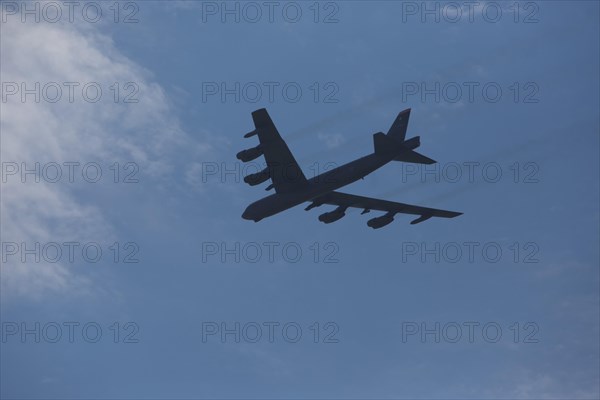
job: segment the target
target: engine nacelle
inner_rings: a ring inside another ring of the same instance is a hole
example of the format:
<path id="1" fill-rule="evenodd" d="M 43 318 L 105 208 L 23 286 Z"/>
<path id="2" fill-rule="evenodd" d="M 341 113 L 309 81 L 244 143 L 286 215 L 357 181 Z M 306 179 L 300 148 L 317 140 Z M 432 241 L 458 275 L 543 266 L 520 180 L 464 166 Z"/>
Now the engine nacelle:
<path id="1" fill-rule="evenodd" d="M 394 221 L 394 214 L 388 213 L 382 216 L 370 219 L 367 223 L 368 226 L 374 229 L 378 229 L 387 225 Z"/>
<path id="2" fill-rule="evenodd" d="M 312 208 L 319 207 L 324 204 L 319 202 L 314 201 L 305 208 L 305 211 L 308 211 L 312 209 Z"/>
<path id="3" fill-rule="evenodd" d="M 334 222 L 340 219 L 345 216 L 345 212 L 346 208 L 339 207 L 334 210 L 333 211 L 322 214 L 318 217 L 319 221 L 323 222 L 327 224 Z"/>
<path id="4" fill-rule="evenodd" d="M 243 162 L 248 162 L 253 160 L 257 158 L 263 154 L 263 151 L 260 144 L 258 146 L 245 150 L 243 150 L 238 153 L 237 153 L 236 157 Z"/>
<path id="5" fill-rule="evenodd" d="M 270 178 L 270 173 L 268 168 L 265 168 L 265 169 L 257 173 L 251 174 L 247 176 L 244 177 L 244 182 L 252 186 L 254 186 L 264 182 Z"/>
<path id="6" fill-rule="evenodd" d="M 427 220 L 431 218 L 433 216 L 429 215 L 423 215 L 418 218 L 410 222 L 410 224 L 417 224 Z"/>

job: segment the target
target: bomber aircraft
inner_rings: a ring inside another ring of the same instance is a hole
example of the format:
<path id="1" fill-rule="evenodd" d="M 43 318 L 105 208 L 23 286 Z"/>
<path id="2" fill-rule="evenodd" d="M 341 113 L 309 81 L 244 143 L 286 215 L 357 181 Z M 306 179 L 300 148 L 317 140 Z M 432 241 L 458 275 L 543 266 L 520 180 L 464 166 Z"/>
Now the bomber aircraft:
<path id="1" fill-rule="evenodd" d="M 342 218 L 349 207 L 363 209 L 361 215 L 374 210 L 383 211 L 384 215 L 370 219 L 367 223 L 370 228 L 378 229 L 391 223 L 397 213 L 419 215 L 411 224 L 416 224 L 433 217 L 453 218 L 463 213 L 418 206 L 343 193 L 335 190 L 363 178 L 391 161 L 399 161 L 432 165 L 435 161 L 414 151 L 420 144 L 420 137 L 405 139 L 410 113 L 410 108 L 400 112 L 387 133 L 380 132 L 373 134 L 374 146 L 373 153 L 323 173 L 310 179 L 306 178 L 285 142 L 278 132 L 266 109 L 262 108 L 251 113 L 255 129 L 243 136 L 248 138 L 258 134 L 259 146 L 238 152 L 237 158 L 244 162 L 251 161 L 264 154 L 267 166 L 263 171 L 245 176 L 244 181 L 253 187 L 270 179 L 273 181 L 265 190 L 275 189 L 275 193 L 250 204 L 242 214 L 242 218 L 257 222 L 305 202 L 312 202 L 304 209 L 308 210 L 325 204 L 337 206 L 334 210 L 320 215 L 318 219 L 326 224 L 334 222 Z"/>

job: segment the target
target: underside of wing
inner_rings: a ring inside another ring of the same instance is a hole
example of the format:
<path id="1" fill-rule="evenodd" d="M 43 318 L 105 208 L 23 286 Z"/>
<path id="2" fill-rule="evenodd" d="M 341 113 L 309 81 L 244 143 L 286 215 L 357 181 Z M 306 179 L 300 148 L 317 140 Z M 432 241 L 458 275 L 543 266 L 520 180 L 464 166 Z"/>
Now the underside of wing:
<path id="1" fill-rule="evenodd" d="M 360 208 L 363 209 L 363 214 L 373 210 L 383 211 L 387 213 L 382 216 L 367 221 L 369 226 L 375 228 L 380 228 L 392 222 L 395 214 L 399 213 L 406 214 L 419 215 L 420 217 L 412 221 L 411 224 L 416 224 L 424 221 L 432 217 L 452 218 L 461 215 L 462 213 L 419 206 L 396 202 L 349 194 L 334 191 L 317 198 L 313 200 L 310 208 L 324 204 L 335 205 L 339 207 L 335 210 L 331 212 L 331 217 L 335 216 L 341 218 L 348 207 Z M 332 218 L 325 217 L 319 219 L 324 222 Z"/>
<path id="2" fill-rule="evenodd" d="M 246 176 L 244 180 L 251 185 L 257 185 L 271 178 L 273 184 L 268 189 L 274 187 L 277 193 L 284 193 L 294 191 L 304 186 L 307 182 L 306 178 L 287 145 L 278 132 L 265 108 L 253 111 L 252 116 L 255 126 L 255 130 L 245 135 L 247 137 L 258 135 L 260 143 L 257 147 L 242 151 L 238 153 L 237 158 L 245 162 L 250 161 L 263 154 L 267 165 L 265 169 L 257 173 Z"/>

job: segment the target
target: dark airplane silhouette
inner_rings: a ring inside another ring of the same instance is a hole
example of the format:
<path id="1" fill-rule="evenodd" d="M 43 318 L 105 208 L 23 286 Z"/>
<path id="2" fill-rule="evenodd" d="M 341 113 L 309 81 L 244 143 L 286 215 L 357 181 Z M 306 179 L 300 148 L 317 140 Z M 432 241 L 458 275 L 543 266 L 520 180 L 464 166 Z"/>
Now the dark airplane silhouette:
<path id="1" fill-rule="evenodd" d="M 312 201 L 304 210 L 308 210 L 326 204 L 338 206 L 335 210 L 320 215 L 319 220 L 325 223 L 331 223 L 343 217 L 347 207 L 363 208 L 362 214 L 375 210 L 386 211 L 385 215 L 368 220 L 367 225 L 375 229 L 380 228 L 392 222 L 396 213 L 419 215 L 411 224 L 416 224 L 433 217 L 453 218 L 463 213 L 436 209 L 342 193 L 335 190 L 363 178 L 367 175 L 391 161 L 401 161 L 413 163 L 432 164 L 437 162 L 414 151 L 420 144 L 419 136 L 405 140 L 410 113 L 410 109 L 400 112 L 387 134 L 380 132 L 374 134 L 374 153 L 368 155 L 336 168 L 310 179 L 306 178 L 283 139 L 282 139 L 265 108 L 252 112 L 255 129 L 243 136 L 248 138 L 257 134 L 260 142 L 258 146 L 239 152 L 236 157 L 246 163 L 264 154 L 267 165 L 265 169 L 257 173 L 246 176 L 243 181 L 253 186 L 262 183 L 271 178 L 272 182 L 265 190 L 275 189 L 276 193 L 250 204 L 242 214 L 242 218 L 257 222 L 264 218 L 271 216 L 305 202 Z"/>

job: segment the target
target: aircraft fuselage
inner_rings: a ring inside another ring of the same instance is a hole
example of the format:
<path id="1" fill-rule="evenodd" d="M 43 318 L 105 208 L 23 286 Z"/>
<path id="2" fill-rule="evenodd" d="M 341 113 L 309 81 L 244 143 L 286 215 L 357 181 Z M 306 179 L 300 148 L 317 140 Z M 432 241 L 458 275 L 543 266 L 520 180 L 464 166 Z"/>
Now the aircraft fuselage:
<path id="1" fill-rule="evenodd" d="M 385 156 L 373 153 L 333 169 L 307 180 L 306 184 L 299 187 L 297 191 L 285 193 L 276 193 L 261 199 L 249 205 L 241 216 L 245 219 L 257 221 L 269 217 L 305 202 L 309 201 L 361 179 L 391 161 L 396 155 Z"/>

